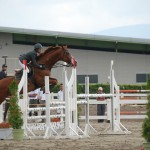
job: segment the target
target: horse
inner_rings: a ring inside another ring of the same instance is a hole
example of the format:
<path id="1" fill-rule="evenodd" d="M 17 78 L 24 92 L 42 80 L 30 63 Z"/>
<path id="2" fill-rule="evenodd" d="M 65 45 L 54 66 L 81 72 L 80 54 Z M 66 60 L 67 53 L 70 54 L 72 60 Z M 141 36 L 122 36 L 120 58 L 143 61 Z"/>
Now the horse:
<path id="1" fill-rule="evenodd" d="M 67 46 L 57 46 L 55 47 L 49 47 L 37 57 L 37 63 L 45 66 L 45 69 L 40 69 L 33 66 L 32 69 L 33 70 L 32 81 L 29 78 L 28 81 L 28 92 L 32 91 L 40 87 L 44 87 L 45 84 L 44 79 L 45 76 L 49 76 L 49 80 L 50 82 L 49 84 L 55 85 L 58 83 L 57 79 L 51 77 L 51 70 L 55 64 L 59 61 L 63 61 L 70 65 L 75 67 L 77 64 L 76 60 L 72 57 L 67 48 Z M 11 77 L 7 77 L 1 80 L 0 81 L 0 105 L 6 98 L 11 96 L 9 92 L 9 86 L 12 82 L 14 79 L 19 85 L 19 81 L 15 79 L 15 76 Z M 8 109 L 8 105 L 5 109 L 4 116 L 4 122 L 6 119 L 6 117 Z"/>

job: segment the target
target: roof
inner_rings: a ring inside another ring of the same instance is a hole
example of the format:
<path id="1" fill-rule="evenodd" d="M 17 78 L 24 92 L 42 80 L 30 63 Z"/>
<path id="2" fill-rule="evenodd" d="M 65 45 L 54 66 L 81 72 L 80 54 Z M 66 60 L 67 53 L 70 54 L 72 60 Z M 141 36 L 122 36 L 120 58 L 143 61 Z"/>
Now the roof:
<path id="1" fill-rule="evenodd" d="M 87 49 L 93 50 L 119 52 L 131 53 L 150 54 L 150 39 L 131 38 L 123 37 L 110 36 L 98 35 L 90 34 L 72 33 L 66 32 L 52 31 L 42 30 L 28 29 L 20 28 L 4 27 L 0 27 L 0 32 L 3 33 L 9 33 L 13 34 L 13 43 L 16 44 L 33 44 L 37 42 L 41 42 L 42 44 L 47 46 L 50 45 L 62 45 L 66 44 L 67 46 L 71 48 L 82 49 L 89 50 Z"/>

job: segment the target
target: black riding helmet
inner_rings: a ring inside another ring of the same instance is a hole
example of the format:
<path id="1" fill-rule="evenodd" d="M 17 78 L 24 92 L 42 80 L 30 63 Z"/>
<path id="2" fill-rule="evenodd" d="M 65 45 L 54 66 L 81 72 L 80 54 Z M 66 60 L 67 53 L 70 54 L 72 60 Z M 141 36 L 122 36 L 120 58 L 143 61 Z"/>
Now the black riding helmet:
<path id="1" fill-rule="evenodd" d="M 40 43 L 36 43 L 34 46 L 34 50 L 37 52 L 41 52 L 42 46 Z"/>

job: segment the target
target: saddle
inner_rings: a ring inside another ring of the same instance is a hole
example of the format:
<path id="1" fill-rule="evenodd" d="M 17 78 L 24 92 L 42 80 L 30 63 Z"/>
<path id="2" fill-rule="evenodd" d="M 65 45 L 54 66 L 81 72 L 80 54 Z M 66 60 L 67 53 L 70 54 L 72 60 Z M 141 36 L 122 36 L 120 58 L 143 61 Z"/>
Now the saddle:
<path id="1" fill-rule="evenodd" d="M 15 78 L 16 80 L 20 80 L 22 77 L 23 73 L 23 69 L 15 69 Z M 27 67 L 29 68 L 28 78 L 31 79 L 32 79 L 33 71 L 31 67 Z"/>
<path id="2" fill-rule="evenodd" d="M 20 80 L 23 74 L 23 69 L 15 69 L 15 78 L 16 80 Z"/>

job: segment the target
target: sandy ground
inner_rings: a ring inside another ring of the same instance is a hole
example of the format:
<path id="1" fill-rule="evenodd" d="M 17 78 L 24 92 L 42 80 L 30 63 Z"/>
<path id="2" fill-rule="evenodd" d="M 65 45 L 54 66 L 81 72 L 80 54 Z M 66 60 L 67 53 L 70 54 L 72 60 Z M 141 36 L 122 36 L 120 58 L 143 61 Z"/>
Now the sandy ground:
<path id="1" fill-rule="evenodd" d="M 133 133 L 126 135 L 104 135 L 100 134 L 96 135 L 92 135 L 88 138 L 72 139 L 59 139 L 39 140 L 24 140 L 20 141 L 10 140 L 1 140 L 0 143 L 0 150 L 140 150 L 142 146 L 142 143 L 146 141 L 144 139 L 141 135 L 142 125 L 142 121 L 144 120 L 121 120 L 122 124 L 130 131 Z M 90 123 L 99 133 L 105 129 L 110 124 L 105 122 L 103 123 L 97 123 L 97 121 L 91 121 Z M 131 108 L 124 106 L 123 105 L 123 110 L 131 109 Z M 84 123 L 80 123 L 81 126 Z M 143 108 L 139 107 L 143 110 Z"/>

